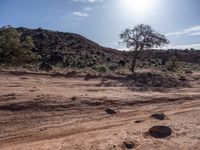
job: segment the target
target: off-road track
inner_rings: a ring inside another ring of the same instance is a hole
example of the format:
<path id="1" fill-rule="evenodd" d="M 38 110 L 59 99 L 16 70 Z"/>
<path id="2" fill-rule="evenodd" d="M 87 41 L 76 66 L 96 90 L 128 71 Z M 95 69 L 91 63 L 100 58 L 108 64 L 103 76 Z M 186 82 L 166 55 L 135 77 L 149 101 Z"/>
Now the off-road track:
<path id="1" fill-rule="evenodd" d="M 114 80 L 99 78 L 87 79 L 83 77 L 68 77 L 26 73 L 0 72 L 0 150 L 100 150 L 117 150 L 126 149 L 124 142 L 130 142 L 134 143 L 133 149 L 152 150 L 156 149 L 165 150 L 196 150 L 200 149 L 200 73 L 195 73 L 188 75 L 188 78 L 190 86 L 178 88 L 170 88 L 158 90 L 137 90 L 131 89 Z M 149 135 L 148 129 L 156 125 L 164 125 L 169 127 L 173 130 L 171 136 L 163 139 L 157 139 Z M 160 120 L 150 117 L 153 113 L 164 113 L 168 118 Z M 109 114 L 105 112 L 108 107 L 118 112 L 115 114 Z"/>

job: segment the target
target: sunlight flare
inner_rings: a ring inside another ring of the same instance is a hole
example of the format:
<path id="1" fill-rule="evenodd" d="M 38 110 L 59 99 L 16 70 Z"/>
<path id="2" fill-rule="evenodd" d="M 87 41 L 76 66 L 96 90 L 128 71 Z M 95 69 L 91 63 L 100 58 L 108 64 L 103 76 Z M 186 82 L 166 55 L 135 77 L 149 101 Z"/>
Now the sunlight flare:
<path id="1" fill-rule="evenodd" d="M 143 15 L 145 14 L 154 12 L 155 9 L 159 2 L 158 0 L 121 0 L 121 6 L 123 6 L 125 11 L 126 11 L 130 14 L 135 13 L 133 14 L 139 15 Z"/>

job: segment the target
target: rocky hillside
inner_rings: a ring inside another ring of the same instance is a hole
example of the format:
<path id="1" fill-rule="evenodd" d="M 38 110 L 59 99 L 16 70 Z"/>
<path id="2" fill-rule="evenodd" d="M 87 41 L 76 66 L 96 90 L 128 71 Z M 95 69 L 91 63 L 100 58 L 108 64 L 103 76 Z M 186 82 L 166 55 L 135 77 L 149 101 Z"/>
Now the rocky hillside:
<path id="1" fill-rule="evenodd" d="M 65 67 L 76 67 L 80 68 L 89 67 L 94 67 L 97 65 L 101 65 L 109 63 L 110 64 L 114 63 L 114 64 L 118 63 L 122 58 L 124 61 L 127 56 L 127 53 L 112 49 L 103 47 L 92 41 L 78 34 L 70 33 L 59 32 L 41 29 L 41 28 L 36 29 L 18 28 L 17 29 L 24 37 L 28 35 L 29 36 L 31 36 L 34 42 L 35 46 L 36 47 L 32 50 L 41 56 L 41 61 L 45 63 L 48 63 L 52 65 L 56 65 L 59 64 Z"/>
<path id="2" fill-rule="evenodd" d="M 41 28 L 35 29 L 29 29 L 20 27 L 15 29 L 22 34 L 22 37 L 31 36 L 35 45 L 35 47 L 31 50 L 39 56 L 39 62 L 42 68 L 49 68 L 52 66 L 68 67 L 75 68 L 73 67 L 82 68 L 88 67 L 92 68 L 96 68 L 99 66 L 104 65 L 108 66 L 111 70 L 117 68 L 118 66 L 127 64 L 130 62 L 131 56 L 129 52 L 121 51 L 109 48 L 105 48 L 94 42 L 78 34 L 53 31 L 42 29 Z M 141 57 L 141 61 L 152 61 L 152 59 L 158 59 L 165 63 L 167 61 L 173 56 L 177 57 L 179 61 L 193 63 L 200 63 L 200 51 L 196 50 L 154 50 L 150 51 L 144 51 Z"/>

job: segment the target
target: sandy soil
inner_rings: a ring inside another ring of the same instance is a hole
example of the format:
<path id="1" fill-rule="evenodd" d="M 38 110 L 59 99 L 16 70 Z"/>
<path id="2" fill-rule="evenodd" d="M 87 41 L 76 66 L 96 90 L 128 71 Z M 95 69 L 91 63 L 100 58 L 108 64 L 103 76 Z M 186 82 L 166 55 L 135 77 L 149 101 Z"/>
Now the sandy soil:
<path id="1" fill-rule="evenodd" d="M 156 149 L 169 150 L 173 149 L 180 150 L 195 150 L 200 149 L 200 73 L 193 73 L 190 77 L 190 83 L 191 87 L 187 87 L 154 91 L 149 90 L 145 91 L 134 90 L 122 85 L 121 83 L 111 79 L 107 80 L 100 78 L 87 80 L 82 77 L 71 78 L 61 77 L 54 77 L 49 75 L 27 74 L 15 75 L 10 73 L 0 72 L 0 149 L 3 150 L 92 150 L 117 150 L 126 149 L 125 142 L 132 142 L 134 146 L 133 149 L 137 149 L 152 150 Z M 172 130 L 172 135 L 163 139 L 158 139 L 150 136 L 148 133 L 149 128 L 156 125 L 162 125 L 169 126 Z M 164 120 L 160 120 L 150 117 L 153 113 L 163 113 L 168 117 Z M 111 108 L 118 113 L 113 115 L 105 113 L 105 108 Z"/>

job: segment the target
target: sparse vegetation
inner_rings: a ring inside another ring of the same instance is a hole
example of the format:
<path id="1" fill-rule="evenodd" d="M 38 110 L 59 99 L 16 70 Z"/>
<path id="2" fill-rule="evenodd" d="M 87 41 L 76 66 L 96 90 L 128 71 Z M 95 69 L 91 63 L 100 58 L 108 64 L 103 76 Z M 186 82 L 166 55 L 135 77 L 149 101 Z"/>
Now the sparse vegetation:
<path id="1" fill-rule="evenodd" d="M 118 51 L 116 50 L 102 47 L 95 43 L 77 34 L 69 33 L 57 32 L 41 29 L 42 28 L 37 29 L 15 28 L 9 26 L 0 28 L 1 33 L 0 54 L 0 61 L 1 65 L 8 66 L 26 66 L 26 69 L 34 70 L 34 66 L 29 66 L 33 64 L 38 64 L 38 66 L 35 70 L 53 71 L 62 72 L 66 69 L 75 69 L 80 71 L 84 70 L 89 73 L 94 72 L 104 73 L 106 72 L 119 74 L 124 75 L 129 73 L 128 69 L 132 67 L 132 60 L 131 62 L 133 52 Z M 198 70 L 199 66 L 200 51 L 191 50 L 184 50 L 180 51 L 171 49 L 167 51 L 157 50 L 145 51 L 139 52 L 135 66 L 136 68 L 154 70 L 166 71 L 175 70 L 191 70 L 189 71 Z M 180 60 L 176 63 L 170 59 L 175 56 Z M 5 35 L 9 39 L 13 38 L 7 42 L 5 42 Z M 146 49 L 145 45 L 143 48 Z"/>
<path id="2" fill-rule="evenodd" d="M 20 33 L 14 28 L 9 26 L 5 26 L 7 27 L 0 28 L 0 63 L 3 64 L 15 66 L 28 63 L 31 63 L 36 60 L 36 55 L 31 51 L 34 47 L 34 44 L 32 38 L 29 36 L 22 37 Z"/>
<path id="3" fill-rule="evenodd" d="M 151 26 L 147 25 L 139 24 L 141 25 L 137 25 L 135 28 L 131 29 L 127 29 L 120 34 L 120 38 L 122 39 L 122 43 L 124 43 L 125 44 L 127 48 L 133 48 L 132 51 L 132 61 L 130 71 L 131 69 L 132 73 L 135 73 L 135 68 L 138 57 L 143 50 L 148 50 L 154 47 L 159 47 L 163 45 L 167 44 L 170 42 L 166 39 L 165 35 L 162 35 L 155 31 Z"/>
<path id="4" fill-rule="evenodd" d="M 177 71 L 178 67 L 178 58 L 175 56 L 171 56 L 173 57 L 170 57 L 167 63 L 167 69 L 170 71 Z"/>
<path id="5" fill-rule="evenodd" d="M 102 65 L 103 66 L 99 66 L 96 68 L 98 72 L 102 73 L 106 73 L 108 70 L 106 66 Z"/>

